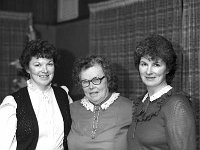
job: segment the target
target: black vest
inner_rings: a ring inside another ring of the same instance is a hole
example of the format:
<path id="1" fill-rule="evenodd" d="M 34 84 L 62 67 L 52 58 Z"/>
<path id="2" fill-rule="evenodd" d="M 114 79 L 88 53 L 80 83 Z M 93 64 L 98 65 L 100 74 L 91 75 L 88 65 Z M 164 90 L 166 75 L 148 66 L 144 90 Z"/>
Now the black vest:
<path id="1" fill-rule="evenodd" d="M 16 117 L 17 115 L 17 129 L 16 133 L 17 145 L 17 150 L 35 150 L 37 144 L 39 133 L 39 131 L 37 119 L 32 106 L 30 98 L 28 92 L 27 87 L 25 87 L 16 92 L 12 94 L 17 104 Z M 71 119 L 69 107 L 69 103 L 67 94 L 62 88 L 53 86 L 52 88 L 53 88 L 57 102 L 61 112 L 64 122 L 64 142 L 63 140 L 64 149 L 67 150 L 67 136 L 70 130 L 71 126 Z"/>

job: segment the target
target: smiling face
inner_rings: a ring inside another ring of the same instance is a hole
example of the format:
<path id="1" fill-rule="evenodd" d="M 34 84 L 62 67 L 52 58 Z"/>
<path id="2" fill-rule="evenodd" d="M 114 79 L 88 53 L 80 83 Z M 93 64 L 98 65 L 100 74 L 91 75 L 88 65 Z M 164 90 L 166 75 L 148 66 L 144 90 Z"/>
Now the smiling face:
<path id="1" fill-rule="evenodd" d="M 52 80 L 54 76 L 55 67 L 54 64 L 53 59 L 41 58 L 32 57 L 31 61 L 29 62 L 29 66 L 26 70 L 28 74 L 29 72 L 31 82 L 42 90 L 44 90 L 50 85 Z"/>
<path id="2" fill-rule="evenodd" d="M 102 79 L 100 84 L 98 85 L 94 85 L 91 81 L 88 87 L 82 87 L 85 95 L 89 100 L 90 101 L 96 104 L 98 104 L 105 100 L 109 93 L 108 84 L 106 77 Z M 97 78 L 101 78 L 105 75 L 103 71 L 101 66 L 97 64 L 85 70 L 82 70 L 80 74 L 80 79 L 81 81 L 86 80 L 91 80 L 96 77 Z"/>
<path id="3" fill-rule="evenodd" d="M 155 60 L 153 60 L 148 57 L 142 57 L 139 64 L 139 71 L 141 78 L 143 82 L 147 87 L 148 90 L 153 90 L 155 92 L 162 88 L 163 87 L 167 85 L 166 80 L 166 74 L 168 73 L 166 63 L 159 58 Z"/>

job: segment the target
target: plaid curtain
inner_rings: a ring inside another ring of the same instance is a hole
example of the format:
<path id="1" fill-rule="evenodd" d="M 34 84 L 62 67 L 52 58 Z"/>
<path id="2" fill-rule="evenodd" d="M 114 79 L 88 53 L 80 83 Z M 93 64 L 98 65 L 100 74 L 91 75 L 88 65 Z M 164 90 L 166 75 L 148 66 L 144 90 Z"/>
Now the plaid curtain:
<path id="1" fill-rule="evenodd" d="M 142 39 L 150 34 L 155 33 L 162 35 L 172 42 L 178 56 L 178 69 L 172 86 L 179 90 L 182 90 L 190 94 L 194 105 L 194 109 L 196 113 L 198 138 L 197 140 L 199 143 L 199 104 L 200 82 L 199 78 L 200 62 L 200 57 L 199 52 L 200 46 L 199 44 L 200 40 L 199 36 L 200 24 L 200 19 L 198 18 L 200 15 L 200 2 L 196 0 L 122 0 L 110 0 L 112 1 L 103 2 L 89 5 L 90 11 L 90 32 L 89 36 L 90 54 L 95 54 L 105 56 L 109 58 L 113 64 L 114 70 L 117 74 L 119 79 L 119 90 L 121 94 L 131 99 L 140 95 L 144 92 L 145 88 L 134 65 L 134 61 L 133 52 L 137 43 Z"/>
<path id="2" fill-rule="evenodd" d="M 188 92 L 191 96 L 193 103 L 196 115 L 197 125 L 197 149 L 200 149 L 200 135 L 199 133 L 200 129 L 199 124 L 200 126 L 200 117 L 199 119 L 200 114 L 199 110 L 200 110 L 200 62 L 200 21 L 199 17 L 200 15 L 200 1 L 198 0 L 183 0 L 183 6 L 182 27 L 182 44 L 181 42 L 183 49 L 183 68 L 182 72 L 183 80 L 183 90 Z"/>
<path id="3" fill-rule="evenodd" d="M 27 34 L 29 25 L 32 24 L 31 15 L 30 13 L 20 13 L 8 12 L 0 11 L 0 71 L 0 99 L 0 103 L 3 99 L 3 98 L 11 92 L 14 92 L 12 91 L 13 81 L 16 77 L 17 79 L 17 71 L 15 67 L 11 66 L 11 62 L 19 58 L 19 57 L 24 45 L 24 43 L 27 37 L 26 34 Z"/>

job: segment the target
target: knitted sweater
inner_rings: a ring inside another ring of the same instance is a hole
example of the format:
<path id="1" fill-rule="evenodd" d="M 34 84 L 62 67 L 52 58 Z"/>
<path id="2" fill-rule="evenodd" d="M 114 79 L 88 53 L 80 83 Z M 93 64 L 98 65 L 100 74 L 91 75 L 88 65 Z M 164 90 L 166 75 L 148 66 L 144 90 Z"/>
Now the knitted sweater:
<path id="1" fill-rule="evenodd" d="M 39 133 L 39 129 L 38 124 L 35 113 L 34 112 L 28 92 L 27 87 L 25 87 L 16 92 L 12 94 L 17 104 L 17 111 L 16 109 L 17 117 L 17 129 L 16 133 L 17 143 L 17 150 L 34 150 L 36 147 L 38 139 Z M 58 87 L 52 87 L 54 91 L 56 99 L 62 115 L 64 122 L 64 142 L 63 140 L 64 149 L 67 150 L 67 136 L 69 132 L 71 124 L 71 120 L 69 108 L 69 104 L 67 94 L 64 90 Z"/>

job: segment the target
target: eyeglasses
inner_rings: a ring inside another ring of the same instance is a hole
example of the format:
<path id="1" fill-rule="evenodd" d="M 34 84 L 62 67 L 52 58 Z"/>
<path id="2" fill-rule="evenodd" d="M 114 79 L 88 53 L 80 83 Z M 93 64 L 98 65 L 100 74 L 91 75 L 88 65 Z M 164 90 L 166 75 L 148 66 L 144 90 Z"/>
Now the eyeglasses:
<path id="1" fill-rule="evenodd" d="M 94 79 L 88 80 L 81 80 L 81 84 L 83 88 L 88 87 L 90 84 L 91 81 L 94 85 L 98 85 L 101 84 L 102 80 L 106 77 L 104 75 L 102 78 L 96 77 L 92 78 Z"/>

